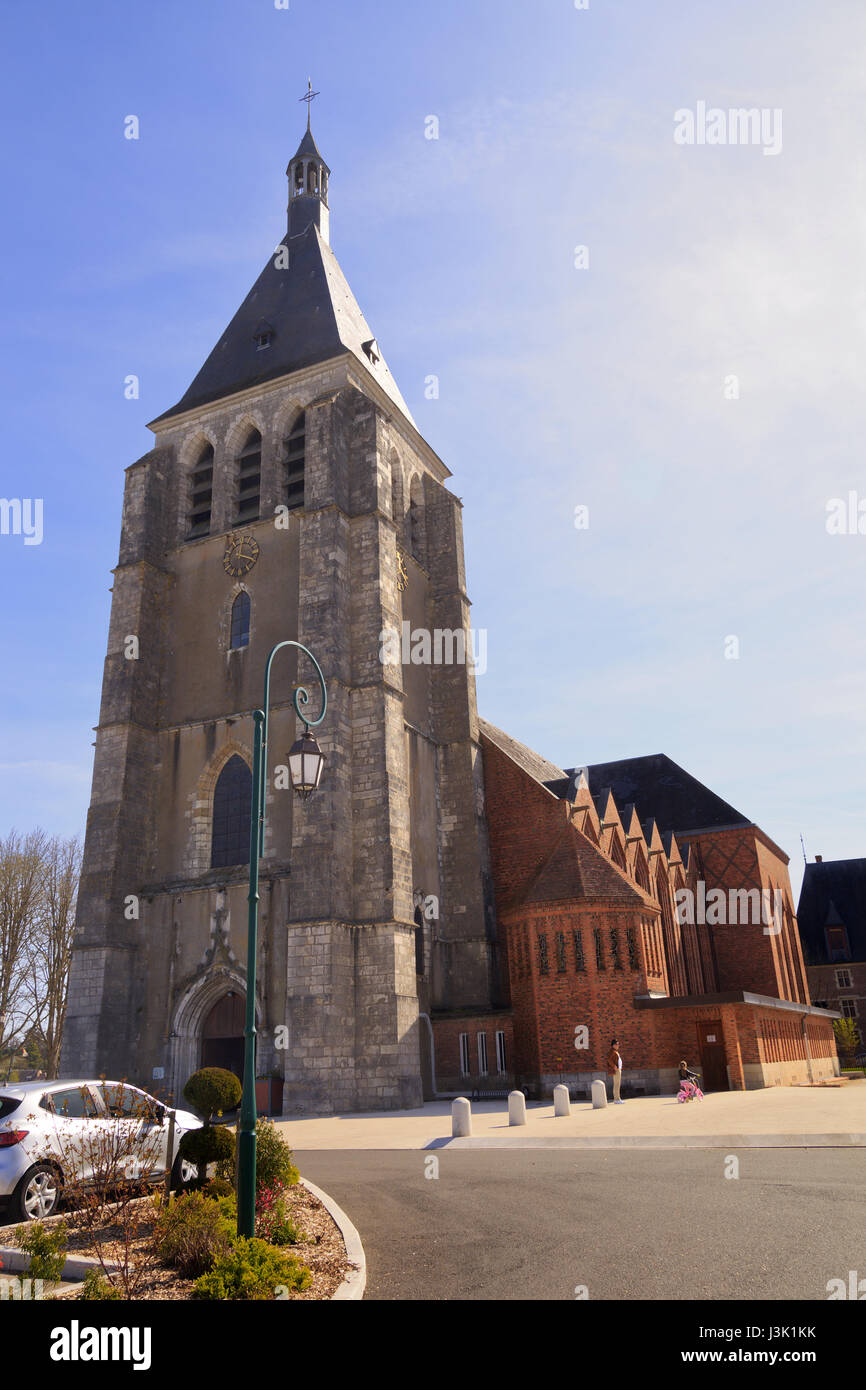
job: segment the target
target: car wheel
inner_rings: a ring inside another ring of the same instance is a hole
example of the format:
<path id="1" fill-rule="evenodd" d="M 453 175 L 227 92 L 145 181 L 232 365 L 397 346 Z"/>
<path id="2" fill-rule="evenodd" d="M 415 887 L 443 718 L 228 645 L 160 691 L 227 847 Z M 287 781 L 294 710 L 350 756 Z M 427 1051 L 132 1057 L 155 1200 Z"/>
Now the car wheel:
<path id="1" fill-rule="evenodd" d="M 62 1183 L 56 1170 L 50 1164 L 38 1164 L 26 1173 L 17 1186 L 11 1203 L 11 1213 L 16 1221 L 40 1220 L 54 1214 L 59 1204 L 62 1187 Z"/>
<path id="2" fill-rule="evenodd" d="M 198 1179 L 198 1167 L 179 1155 L 175 1159 L 172 1171 L 171 1182 L 172 1188 L 176 1190 Z"/>

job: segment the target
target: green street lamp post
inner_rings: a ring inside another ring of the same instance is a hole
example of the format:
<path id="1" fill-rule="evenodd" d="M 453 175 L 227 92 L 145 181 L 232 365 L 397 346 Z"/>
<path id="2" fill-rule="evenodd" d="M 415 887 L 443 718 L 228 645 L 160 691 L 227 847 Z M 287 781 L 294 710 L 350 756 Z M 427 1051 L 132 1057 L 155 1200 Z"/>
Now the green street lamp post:
<path id="1" fill-rule="evenodd" d="M 309 730 L 323 721 L 327 707 L 327 694 L 323 673 L 312 653 L 300 643 L 287 640 L 274 645 L 268 657 L 265 670 L 263 707 L 254 711 L 254 744 L 250 838 L 248 912 L 247 977 L 244 1075 L 238 1141 L 237 1234 L 252 1238 L 255 1230 L 256 1146 L 255 1063 L 256 1039 L 255 1012 L 257 940 L 259 889 L 259 862 L 264 842 L 265 802 L 270 673 L 274 655 L 283 647 L 295 647 L 309 658 L 315 668 L 322 689 L 322 709 L 317 719 L 309 720 L 300 707 L 309 704 L 309 695 L 304 687 L 295 688 L 292 699 L 296 714 L 304 725 L 304 734 L 293 745 L 289 753 L 289 772 L 293 788 L 302 799 L 307 799 L 319 785 L 325 757 Z"/>

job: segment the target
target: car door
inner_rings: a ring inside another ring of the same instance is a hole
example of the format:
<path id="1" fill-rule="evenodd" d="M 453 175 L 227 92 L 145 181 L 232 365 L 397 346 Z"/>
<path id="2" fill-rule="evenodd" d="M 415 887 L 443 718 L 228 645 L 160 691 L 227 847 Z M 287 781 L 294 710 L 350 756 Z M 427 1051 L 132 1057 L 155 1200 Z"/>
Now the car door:
<path id="1" fill-rule="evenodd" d="M 113 1171 L 116 1177 L 128 1179 L 153 1178 L 165 1171 L 167 1131 L 163 1117 L 163 1107 L 146 1093 L 124 1082 L 104 1082 L 99 1084 L 99 1093 L 103 1103 L 105 1114 L 102 1122 L 108 1139 Z"/>
<path id="2" fill-rule="evenodd" d="M 48 1126 L 49 1146 L 60 1161 L 67 1185 L 90 1182 L 100 1149 L 99 1123 L 101 1111 L 98 1099 L 89 1083 L 80 1083 L 74 1086 L 53 1089 L 42 1096 L 39 1105 L 49 1115 Z"/>

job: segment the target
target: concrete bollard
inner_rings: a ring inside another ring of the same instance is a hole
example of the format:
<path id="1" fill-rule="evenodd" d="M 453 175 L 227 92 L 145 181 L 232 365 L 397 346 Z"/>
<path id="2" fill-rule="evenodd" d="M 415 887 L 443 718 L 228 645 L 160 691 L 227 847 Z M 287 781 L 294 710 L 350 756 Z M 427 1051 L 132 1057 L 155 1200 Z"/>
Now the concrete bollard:
<path id="1" fill-rule="evenodd" d="M 570 1116 L 570 1100 L 568 1088 L 565 1084 L 560 1083 L 555 1086 L 553 1091 L 554 1105 L 554 1116 Z"/>
<path id="2" fill-rule="evenodd" d="M 467 1098 L 458 1098 L 452 1102 L 452 1137 L 468 1137 L 472 1135 L 471 1105 Z"/>
<path id="3" fill-rule="evenodd" d="M 597 1079 L 592 1082 L 591 1088 L 593 1108 L 605 1108 L 608 1103 L 607 1099 L 606 1084 L 603 1080 Z"/>
<path id="4" fill-rule="evenodd" d="M 526 1124 L 526 1106 L 525 1097 L 522 1091 L 515 1090 L 509 1093 L 508 1100 L 508 1114 L 510 1126 Z"/>

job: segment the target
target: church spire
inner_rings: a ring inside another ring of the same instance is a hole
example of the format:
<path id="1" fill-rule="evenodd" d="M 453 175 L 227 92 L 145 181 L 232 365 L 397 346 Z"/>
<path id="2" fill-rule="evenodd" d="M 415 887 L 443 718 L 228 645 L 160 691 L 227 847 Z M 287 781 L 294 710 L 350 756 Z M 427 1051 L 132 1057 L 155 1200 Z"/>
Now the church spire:
<path id="1" fill-rule="evenodd" d="M 290 238 L 301 234 L 312 222 L 318 227 L 325 242 L 329 243 L 328 178 L 330 171 L 317 147 L 311 131 L 310 110 L 312 101 L 317 95 L 308 78 L 308 91 L 300 100 L 307 102 L 307 128 L 299 146 L 286 171 L 289 180 L 288 233 Z"/>

